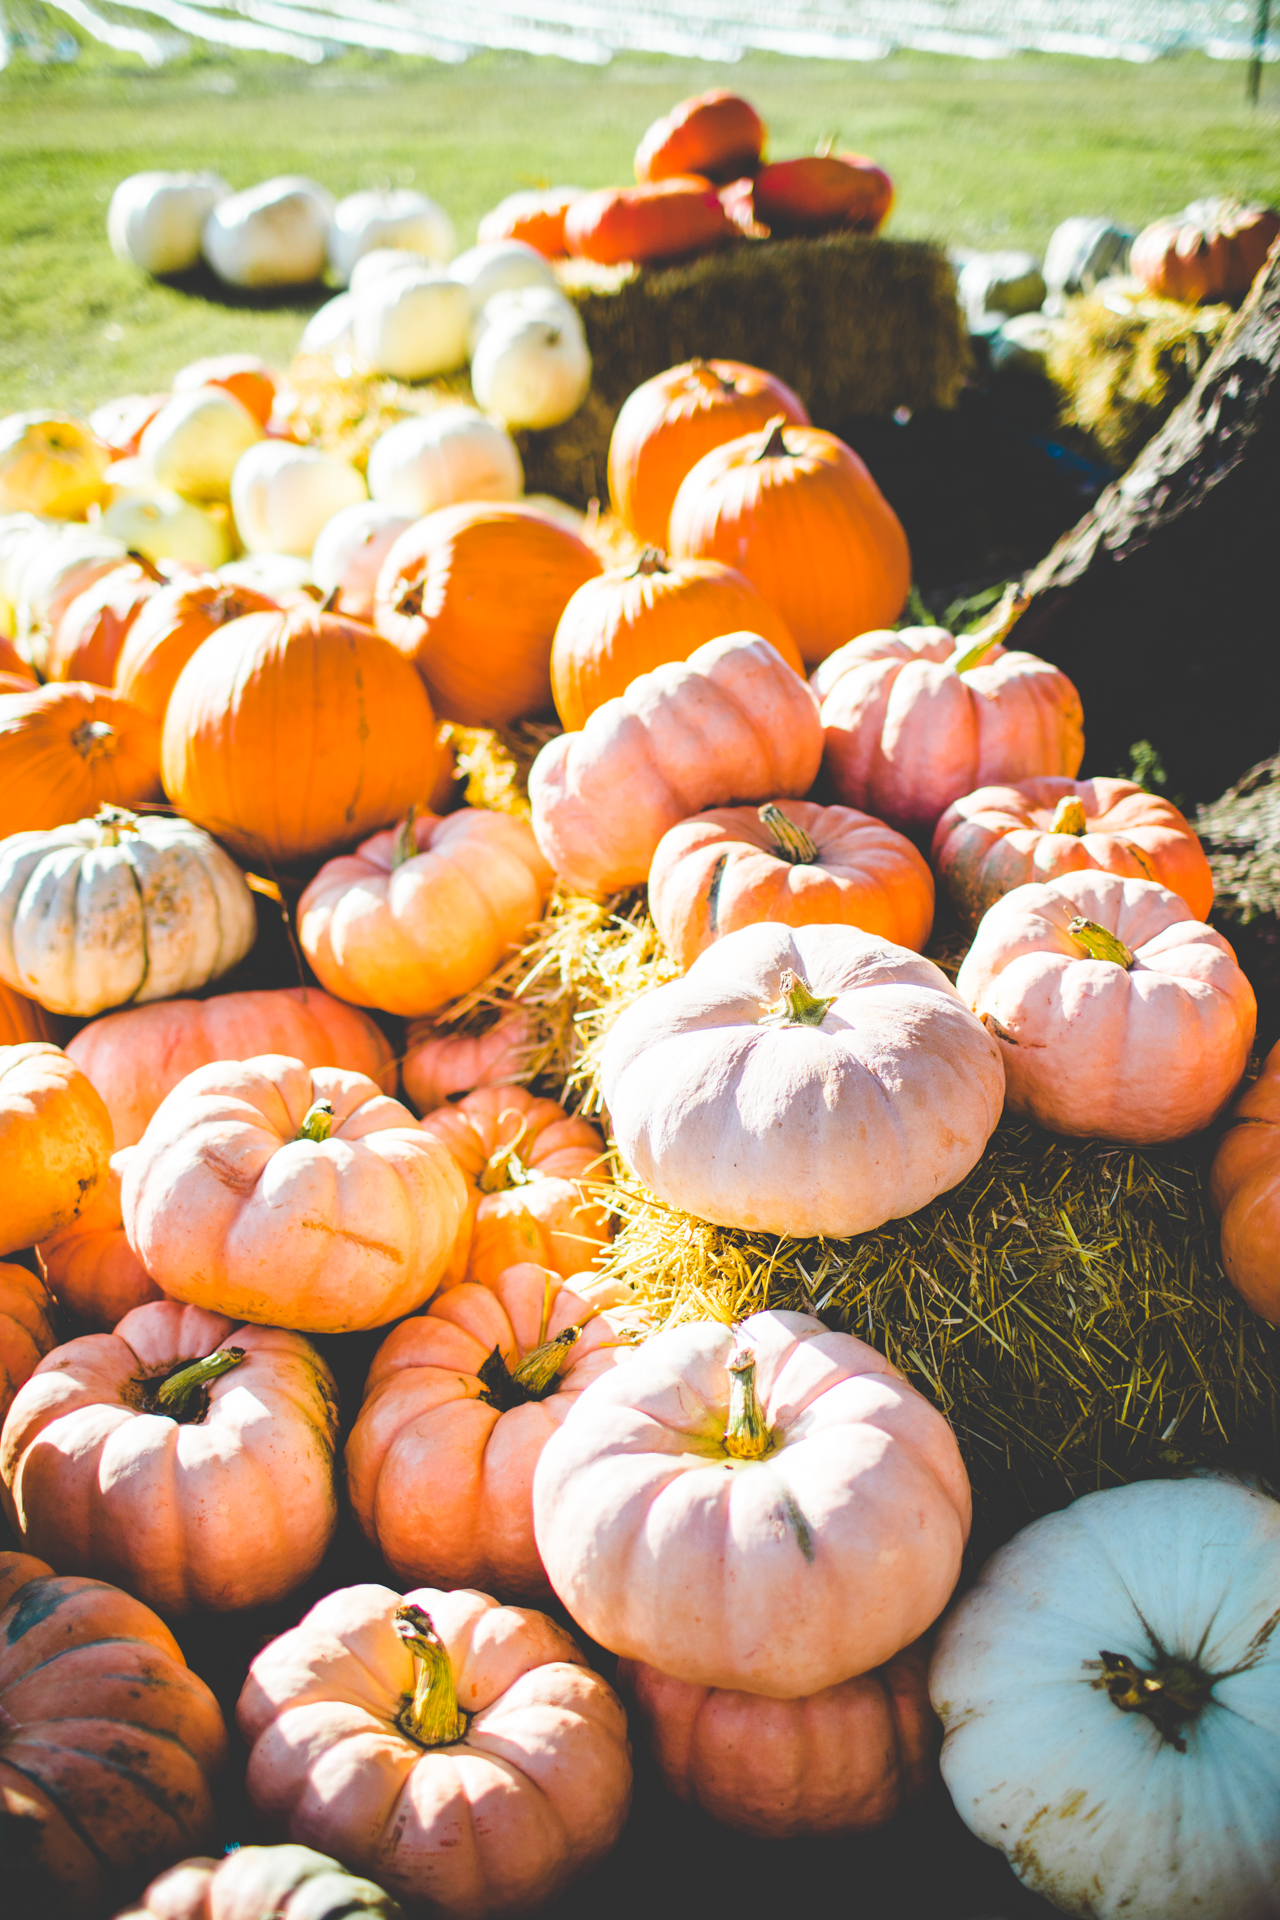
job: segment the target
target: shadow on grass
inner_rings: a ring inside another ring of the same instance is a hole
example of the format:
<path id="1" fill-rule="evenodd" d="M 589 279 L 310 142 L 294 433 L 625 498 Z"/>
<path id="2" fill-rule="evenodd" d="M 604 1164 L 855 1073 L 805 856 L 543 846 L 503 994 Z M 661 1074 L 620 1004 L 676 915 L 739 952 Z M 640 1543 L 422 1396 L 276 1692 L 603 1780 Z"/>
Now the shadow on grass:
<path id="1" fill-rule="evenodd" d="M 205 262 L 183 273 L 160 276 L 160 283 L 174 291 L 226 309 L 292 312 L 306 318 L 341 290 L 317 280 L 303 284 L 274 287 L 236 287 L 222 281 Z"/>

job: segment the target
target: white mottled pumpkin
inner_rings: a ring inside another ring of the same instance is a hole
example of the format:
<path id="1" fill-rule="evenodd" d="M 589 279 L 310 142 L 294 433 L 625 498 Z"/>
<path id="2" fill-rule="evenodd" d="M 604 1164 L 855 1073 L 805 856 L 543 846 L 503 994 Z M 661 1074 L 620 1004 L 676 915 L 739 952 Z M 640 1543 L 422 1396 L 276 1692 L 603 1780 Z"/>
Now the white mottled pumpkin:
<path id="1" fill-rule="evenodd" d="M 53 1012 L 86 1017 L 107 1009 L 189 993 L 228 971 L 247 953 L 255 938 L 256 919 L 252 896 L 239 869 L 212 838 L 186 820 L 159 815 L 140 817 L 108 804 L 94 817 L 51 829 L 14 834 L 0 844 L 0 979 Z"/>
<path id="2" fill-rule="evenodd" d="M 1085 1496 L 1063 1511 L 1038 1520 L 993 1556 L 942 1628 L 932 1665 L 929 1691 L 945 1728 L 941 1772 L 962 1820 L 983 1840 L 1001 1849 L 1025 1883 L 1080 1920 L 1272 1920 L 1280 1907 L 1280 1636 L 1275 1635 L 1280 1577 L 1280 1504 L 1229 1479 L 1142 1482 Z"/>
<path id="3" fill-rule="evenodd" d="M 582 327 L 575 313 L 570 321 L 560 314 L 544 315 L 517 310 L 486 327 L 474 351 L 471 375 L 477 401 L 512 428 L 545 429 L 569 419 L 583 403 L 590 386 L 592 362 Z"/>

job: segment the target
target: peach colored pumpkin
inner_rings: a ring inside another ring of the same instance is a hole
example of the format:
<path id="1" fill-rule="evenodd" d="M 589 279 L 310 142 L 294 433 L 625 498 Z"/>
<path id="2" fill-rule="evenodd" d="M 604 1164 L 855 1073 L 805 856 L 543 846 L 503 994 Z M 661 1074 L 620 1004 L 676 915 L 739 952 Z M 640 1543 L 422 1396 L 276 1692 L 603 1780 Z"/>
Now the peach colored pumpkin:
<path id="1" fill-rule="evenodd" d="M 346 1484 L 357 1522 L 399 1580 L 492 1588 L 505 1595 L 537 1600 L 550 1592 L 533 1537 L 532 1484 L 537 1458 L 584 1388 L 613 1365 L 629 1341 L 623 1326 L 605 1311 L 629 1298 L 627 1287 L 584 1273 L 565 1280 L 545 1267 L 529 1263 L 509 1267 L 487 1283 L 464 1282 L 437 1294 L 425 1314 L 402 1321 L 377 1350 L 365 1384 L 364 1401 L 346 1448 Z"/>
<path id="2" fill-rule="evenodd" d="M 1006 1071 L 1008 1108 L 1057 1133 L 1140 1145 L 1181 1138 L 1210 1124 L 1230 1099 L 1245 1069 L 1256 1028 L 1256 999 L 1225 938 L 1195 919 L 1182 898 L 1153 882 L 1087 870 L 1016 888 L 998 900 L 985 916 L 958 976 L 957 989 L 999 1044 Z"/>
<path id="3" fill-rule="evenodd" d="M 968 1479 L 949 1423 L 872 1348 L 803 1314 L 765 1311 L 731 1327 L 707 1320 L 665 1328 L 590 1387 L 542 1450 L 534 1481 L 534 1535 L 552 1585 L 577 1622 L 601 1645 L 680 1680 L 792 1700 L 878 1667 L 921 1636 L 943 1610 L 958 1578 L 972 1511 Z"/>
<path id="4" fill-rule="evenodd" d="M 206 1000 L 179 999 L 115 1012 L 88 1023 L 68 1043 L 68 1052 L 101 1094 L 110 1113 L 116 1149 L 136 1144 L 162 1100 L 190 1073 L 217 1060 L 241 1060 L 270 1052 L 300 1058 L 307 1067 L 340 1067 L 371 1077 L 385 1093 L 394 1093 L 396 1082 L 393 1050 L 378 1026 L 366 1015 L 314 987 L 225 993 Z"/>
<path id="5" fill-rule="evenodd" d="M 565 1631 L 540 1612 L 501 1605 L 484 1593 L 420 1588 L 401 1597 L 386 1587 L 365 1584 L 332 1593 L 254 1659 L 237 1707 L 237 1724 L 250 1749 L 246 1786 L 260 1818 L 295 1841 L 325 1849 L 415 1908 L 468 1920 L 538 1908 L 606 1855 L 620 1834 L 631 1796 L 630 1752 L 622 1704 Z"/>
<path id="6" fill-rule="evenodd" d="M 120 1195 L 122 1173 L 134 1148 L 127 1146 L 111 1155 L 108 1176 L 74 1224 L 39 1244 L 36 1249 L 45 1279 L 60 1305 L 95 1332 L 109 1332 L 134 1308 L 164 1297 L 130 1247 L 124 1231 Z"/>
<path id="7" fill-rule="evenodd" d="M 566 256 L 565 221 L 569 208 L 582 195 L 583 189 L 570 187 L 517 192 L 507 197 L 482 217 L 477 230 L 477 239 L 480 244 L 512 239 L 523 241 L 548 259 L 560 259 Z"/>
<path id="8" fill-rule="evenodd" d="M 539 919 L 554 877 L 527 822 L 507 813 L 466 807 L 440 818 L 426 812 L 369 838 L 354 853 L 327 861 L 299 899 L 296 919 L 300 945 L 322 986 L 341 999 L 405 1016 L 428 1015 L 479 985 Z"/>
<path id="9" fill-rule="evenodd" d="M 159 769 L 160 731 L 152 718 L 106 690 L 83 682 L 50 684 L 28 692 L 0 695 L 0 835 L 46 828 L 93 816 L 104 802 L 132 809 L 162 798 Z"/>
<path id="10" fill-rule="evenodd" d="M 648 884 L 650 912 L 666 947 L 683 969 L 725 933 L 763 921 L 796 926 L 824 921 L 853 926 L 897 945 L 923 950 L 932 927 L 935 891 L 928 866 L 911 842 L 876 819 L 846 807 L 823 807 L 806 801 L 782 800 L 759 807 L 725 808 L 698 814 L 669 830 L 655 851 Z"/>
<path id="11" fill-rule="evenodd" d="M 158 1107 L 122 1178 L 122 1211 L 128 1240 L 154 1280 L 171 1298 L 254 1322 L 320 1332 L 344 1332 L 381 1325 L 425 1304 L 445 1272 L 467 1206 L 466 1187 L 451 1154 L 367 1077 L 333 1068 L 309 1069 L 296 1059 L 266 1054 L 244 1062 L 216 1062 L 187 1076 Z"/>
<path id="12" fill-rule="evenodd" d="M 663 1783 L 671 1793 L 728 1826 L 766 1840 L 822 1837 L 879 1828 L 925 1794 L 932 1782 L 939 1727 L 929 1704 L 927 1648 L 918 1642 L 874 1670 L 798 1699 L 776 1699 L 748 1692 L 695 1685 L 675 1679 L 640 1661 L 620 1661 L 617 1681 L 645 1729 Z"/>
<path id="13" fill-rule="evenodd" d="M 523 1010 L 517 1009 L 502 1015 L 495 1024 L 480 1034 L 458 1033 L 424 1019 L 411 1022 L 406 1033 L 406 1049 L 401 1061 L 401 1081 L 408 1101 L 420 1115 L 431 1112 L 459 1093 L 468 1093 L 477 1088 L 509 1084 L 523 1079 L 531 1060 L 535 1038 L 533 1022 Z"/>
<path id="14" fill-rule="evenodd" d="M 713 805 L 806 794 L 821 763 L 821 731 L 816 699 L 772 645 L 752 633 L 735 633 L 706 643 L 682 663 L 669 663 L 635 679 L 625 693 L 597 708 L 581 731 L 557 736 L 541 750 L 528 777 L 533 830 L 545 855 L 568 887 L 593 895 L 644 883 L 660 839 L 677 822 Z"/>
<path id="15" fill-rule="evenodd" d="M 275 406 L 279 377 L 268 363 L 252 354 L 226 353 L 200 359 L 182 368 L 174 376 L 171 389 L 176 393 L 185 393 L 204 387 L 217 387 L 229 392 L 247 408 L 265 429 Z"/>
<path id="16" fill-rule="evenodd" d="M 25 1042 L 0 1050 L 0 1254 L 23 1248 L 62 1230 L 78 1218 L 106 1181 L 113 1144 L 110 1118 L 103 1100 L 73 1060 L 54 1045 L 44 1042 Z"/>
<path id="17" fill-rule="evenodd" d="M 53 1303 L 42 1280 L 26 1267 L 10 1262 L 0 1262 L 0 1423 L 4 1418 L 17 1392 L 30 1376 L 40 1359 L 57 1344 L 53 1323 Z"/>
<path id="18" fill-rule="evenodd" d="M 1249 1307 L 1269 1320 L 1280 1323 L 1280 1047 L 1279 1043 L 1269 1052 L 1256 1082 L 1246 1088 L 1235 1105 L 1213 1160 L 1209 1194 L 1221 1223 L 1221 1256 L 1228 1278 Z"/>
<path id="19" fill-rule="evenodd" d="M 599 1129 L 552 1101 L 534 1096 L 521 1086 L 481 1088 L 424 1116 L 421 1128 L 448 1148 L 468 1185 L 468 1213 L 455 1250 L 453 1277 L 491 1285 L 506 1268 L 530 1260 L 567 1278 L 580 1274 L 612 1236 L 610 1220 L 590 1198 L 590 1187 L 607 1179 L 606 1147 Z"/>
<path id="20" fill-rule="evenodd" d="M 806 662 L 813 666 L 849 638 L 889 624 L 898 617 L 908 597 L 912 562 L 902 526 L 859 456 L 833 433 L 787 424 L 779 415 L 761 429 L 707 452 L 687 473 L 671 507 L 669 549 L 676 558 L 715 558 L 744 573 L 783 617 Z"/>
<path id="21" fill-rule="evenodd" d="M 1172 803 L 1125 780 L 1043 778 L 981 788 L 951 804 L 934 830 L 931 857 L 938 877 L 964 924 L 972 929 L 995 901 L 1018 885 L 1053 879 L 1064 872 L 1091 869 L 1155 881 L 1181 896 L 1196 919 L 1206 919 L 1213 903 L 1213 877 L 1194 829 Z"/>
<path id="22" fill-rule="evenodd" d="M 940 816 L 953 802 L 979 788 L 1047 775 L 1075 778 L 1084 753 L 1083 711 L 1075 687 L 1059 669 L 1029 654 L 1005 649 L 997 637 L 1004 628 L 1002 619 L 977 636 L 959 639 L 936 627 L 865 633 L 824 660 L 811 681 L 822 702 L 825 783 L 836 800 L 864 809 L 914 837 L 931 835 Z"/>
<path id="23" fill-rule="evenodd" d="M 138 557 L 116 567 L 72 600 L 61 616 L 49 644 L 45 670 L 49 681 L 85 681 L 105 688 L 113 685 L 118 660 L 133 623 L 164 584 L 164 576 L 148 561 Z"/>
<path id="24" fill-rule="evenodd" d="M 214 1694 L 187 1666 L 175 1638 L 155 1613 L 131 1596 L 95 1580 L 54 1576 L 49 1566 L 29 1555 L 4 1553 L 0 1559 L 0 1801 L 9 1835 L 21 1835 L 20 1846 L 7 1849 L 5 1891 L 14 1920 L 95 1920 L 124 1893 L 165 1864 L 212 1841 L 215 1817 L 211 1780 L 227 1759 L 226 1730 Z"/>
<path id="25" fill-rule="evenodd" d="M 999 1048 L 937 967 L 921 957 L 844 925 L 809 925 L 792 928 L 763 922 L 727 934 L 702 953 L 683 977 L 640 996 L 614 1021 L 599 1065 L 601 1090 L 622 1159 L 669 1205 L 722 1225 L 778 1234 L 847 1236 L 911 1214 L 963 1179 L 977 1163 L 1000 1117 L 1005 1085 Z"/>
<path id="26" fill-rule="evenodd" d="M 117 694 L 152 716 L 160 725 L 178 675 L 201 644 L 220 628 L 251 613 L 272 611 L 277 604 L 266 595 L 211 574 L 186 575 L 160 589 L 147 599 L 128 629 L 115 666 L 114 683 Z"/>
<path id="27" fill-rule="evenodd" d="M 162 1873 L 144 1892 L 139 1901 L 115 1920 L 356 1920 L 357 1915 L 371 1915 L 376 1920 L 405 1920 L 401 1906 L 372 1882 L 349 1874 L 335 1859 L 307 1848 L 292 1845 L 274 1846 L 240 1846 L 220 1860 L 206 1856 L 188 1859 Z"/>
<path id="28" fill-rule="evenodd" d="M 223 1316 L 165 1300 L 133 1308 L 110 1334 L 92 1334 L 57 1348 L 42 1361 L 14 1401 L 0 1437 L 0 1473 L 5 1511 L 23 1541 L 61 1571 L 106 1578 L 171 1616 L 199 1609 L 238 1610 L 277 1602 L 315 1572 L 336 1526 L 335 1454 L 338 1416 L 336 1384 L 320 1355 L 303 1336 L 274 1327 L 242 1326 Z"/>

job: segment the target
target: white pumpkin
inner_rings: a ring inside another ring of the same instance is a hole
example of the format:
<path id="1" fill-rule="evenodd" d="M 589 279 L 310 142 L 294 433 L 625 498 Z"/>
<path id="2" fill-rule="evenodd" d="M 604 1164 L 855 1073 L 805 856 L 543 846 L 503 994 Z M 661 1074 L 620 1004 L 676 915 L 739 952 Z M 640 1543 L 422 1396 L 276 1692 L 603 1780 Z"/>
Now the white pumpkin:
<path id="1" fill-rule="evenodd" d="M 522 241 L 507 239 L 478 244 L 457 257 L 450 266 L 450 276 L 467 290 L 471 316 L 477 316 L 488 300 L 499 292 L 527 286 L 558 287 L 554 270 L 546 258 L 535 249 Z"/>
<path id="2" fill-rule="evenodd" d="M 456 250 L 456 233 L 447 212 L 427 196 L 409 189 L 359 191 L 337 202 L 327 241 L 329 262 L 337 278 L 346 284 L 358 259 L 375 248 L 408 248 L 439 264 L 447 263 Z"/>
<path id="3" fill-rule="evenodd" d="M 202 250 L 213 271 L 228 284 L 245 287 L 268 287 L 310 283 L 320 278 L 326 265 L 328 232 L 334 209 L 333 197 L 319 184 L 302 176 L 281 176 L 220 200 L 210 212 L 203 231 Z"/>
<path id="4" fill-rule="evenodd" d="M 429 270 L 433 264 L 426 255 L 414 249 L 388 246 L 373 248 L 357 260 L 352 270 L 348 290 L 352 294 L 358 293 L 376 280 L 395 273 Z"/>
<path id="5" fill-rule="evenodd" d="M 270 597 L 280 598 L 285 595 L 303 591 L 313 584 L 309 560 L 290 554 L 275 552 L 257 552 L 243 555 L 216 568 L 219 578 L 233 585 L 249 587 Z"/>
<path id="6" fill-rule="evenodd" d="M 356 290 L 353 333 L 356 356 L 374 372 L 409 381 L 445 374 L 463 366 L 467 357 L 467 330 L 470 314 L 466 291 L 444 272 L 420 268 L 384 274 Z"/>
<path id="7" fill-rule="evenodd" d="M 196 500 L 228 500 L 231 477 L 240 455 L 265 436 L 260 423 L 243 403 L 224 388 L 209 386 L 175 394 L 157 413 L 142 433 L 138 456 L 164 486 Z"/>
<path id="8" fill-rule="evenodd" d="M 382 562 L 398 535 L 412 524 L 412 517 L 379 500 L 360 501 L 340 510 L 322 529 L 311 555 L 311 575 L 325 597 L 339 591 L 338 609 L 345 614 L 371 621 L 375 588 Z"/>
<path id="9" fill-rule="evenodd" d="M 1142 1482 L 1085 1496 L 1066 1509 L 1035 1522 L 993 1556 L 941 1629 L 930 1673 L 930 1695 L 945 1727 L 941 1771 L 960 1816 L 981 1839 L 1005 1852 L 1017 1875 L 1067 1913 L 1095 1920 L 1273 1920 L 1280 1907 L 1280 1636 L 1275 1636 L 1280 1575 L 1280 1504 L 1229 1479 Z"/>
<path id="10" fill-rule="evenodd" d="M 243 453 L 232 476 L 231 495 L 233 514 L 241 542 L 250 553 L 286 553 L 308 558 L 323 527 L 340 509 L 368 497 L 363 478 L 353 466 L 335 456 L 279 440 L 262 440 Z"/>
<path id="11" fill-rule="evenodd" d="M 1062 222 L 1051 235 L 1044 258 L 1044 275 L 1047 286 L 1045 312 L 1059 316 L 1064 310 L 1067 297 L 1093 293 L 1101 281 L 1114 274 L 1124 273 L 1136 231 L 1119 227 L 1105 217 L 1073 216 Z"/>
<path id="12" fill-rule="evenodd" d="M 397 422 L 372 445 L 368 465 L 368 483 L 372 498 L 415 519 L 439 508 L 460 502 L 518 500 L 523 493 L 523 471 L 518 450 L 505 428 L 461 402 Z"/>
<path id="13" fill-rule="evenodd" d="M 348 290 L 326 302 L 312 314 L 299 341 L 299 352 L 304 354 L 317 353 L 335 354 L 340 352 L 349 354 L 354 348 L 354 297 Z"/>
<path id="14" fill-rule="evenodd" d="M 487 327 L 476 349 L 471 370 L 472 385 L 478 402 L 513 428 L 547 429 L 569 419 L 584 402 L 590 387 L 592 363 L 581 324 L 572 324 L 562 316 L 552 318 L 517 312 Z"/>
<path id="15" fill-rule="evenodd" d="M 121 499 L 139 496 L 157 500 L 167 498 L 173 490 L 160 481 L 152 469 L 136 455 L 111 462 L 104 476 L 103 512 Z"/>
<path id="16" fill-rule="evenodd" d="M 148 171 L 129 176 L 118 184 L 112 195 L 107 218 L 108 240 L 116 257 L 152 276 L 185 272 L 199 264 L 202 235 L 210 213 L 218 202 L 232 193 L 228 183 L 215 173 Z"/>
<path id="17" fill-rule="evenodd" d="M 25 556 L 32 546 L 33 536 L 42 536 L 47 529 L 57 524 L 47 517 L 25 512 L 0 515 L 0 634 L 12 639 L 16 633 L 17 593 L 15 584 L 25 563 Z"/>
<path id="18" fill-rule="evenodd" d="M 122 492 L 114 499 L 102 517 L 103 530 L 121 540 L 129 551 L 139 552 L 154 563 L 170 560 L 203 570 L 213 569 L 229 558 L 230 544 L 227 528 L 196 504 L 171 490 Z"/>
<path id="19" fill-rule="evenodd" d="M 578 310 L 569 298 L 557 288 L 537 285 L 504 290 L 492 296 L 473 319 L 469 331 L 469 347 L 473 355 L 484 333 L 490 325 L 507 321 L 514 315 L 559 321 L 577 330 L 585 342 L 585 333 Z"/>
<path id="20" fill-rule="evenodd" d="M 20 832 L 0 843 L 0 979 L 53 1012 L 82 1017 L 127 1004 L 191 993 L 235 966 L 253 944 L 257 923 L 252 895 L 239 869 L 210 836 L 185 820 L 159 815 L 141 817 L 107 805 L 94 817 L 49 830 Z"/>
<path id="21" fill-rule="evenodd" d="M 83 519 L 89 507 L 98 502 L 110 453 L 84 421 L 62 413 L 36 410 L 12 414 L 0 420 L 0 513 L 29 512 L 64 519 Z"/>
<path id="22" fill-rule="evenodd" d="M 45 669 L 49 636 L 69 602 L 128 557 L 124 543 L 97 526 L 56 523 L 31 533 L 14 556 L 9 571 L 10 588 L 16 599 L 15 637 L 19 646 L 40 673 Z"/>

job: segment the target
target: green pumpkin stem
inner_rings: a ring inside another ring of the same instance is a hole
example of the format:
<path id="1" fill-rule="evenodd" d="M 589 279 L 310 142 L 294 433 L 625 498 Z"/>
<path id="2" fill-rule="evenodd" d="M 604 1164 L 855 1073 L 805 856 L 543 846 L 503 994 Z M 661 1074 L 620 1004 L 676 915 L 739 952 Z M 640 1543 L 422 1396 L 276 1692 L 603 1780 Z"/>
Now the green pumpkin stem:
<path id="1" fill-rule="evenodd" d="M 757 808 L 758 816 L 773 838 L 778 855 L 792 864 L 817 865 L 819 855 L 817 845 L 803 828 L 789 818 L 777 803 L 767 802 Z"/>
<path id="2" fill-rule="evenodd" d="M 315 1143 L 322 1143 L 330 1138 L 334 1116 L 334 1104 L 325 1098 L 314 1102 L 308 1110 L 294 1139 L 298 1141 L 306 1140 Z"/>
<path id="3" fill-rule="evenodd" d="M 780 998 L 770 1005 L 761 1024 L 780 1026 L 801 1025 L 819 1027 L 837 996 L 822 997 L 814 995 L 803 978 L 788 968 L 783 971 L 780 982 Z"/>
<path id="4" fill-rule="evenodd" d="M 464 1737 L 469 1717 L 458 1707 L 454 1676 L 448 1653 L 427 1612 L 412 1603 L 403 1603 L 394 1611 L 394 1630 L 415 1656 L 414 1696 L 403 1707 L 397 1722 L 402 1731 L 424 1749 L 454 1744 Z"/>
<path id="5" fill-rule="evenodd" d="M 763 440 L 760 449 L 753 457 L 754 464 L 772 458 L 786 458 L 793 457 L 784 440 L 784 429 L 787 423 L 784 415 L 779 414 L 769 420 L 763 430 Z"/>
<path id="6" fill-rule="evenodd" d="M 94 816 L 94 823 L 98 830 L 98 846 L 102 848 L 118 846 L 123 833 L 137 834 L 140 829 L 139 817 L 134 813 L 109 803 L 102 803 Z"/>
<path id="7" fill-rule="evenodd" d="M 1210 1698 L 1216 1677 L 1208 1674 L 1193 1660 L 1182 1660 L 1161 1654 L 1151 1672 L 1145 1672 L 1127 1656 L 1103 1650 L 1100 1655 L 1103 1675 L 1090 1684 L 1107 1692 L 1113 1704 L 1122 1712 L 1144 1714 L 1157 1729 L 1162 1739 L 1181 1753 L 1187 1750 L 1182 1728 L 1196 1719 Z"/>
<path id="8" fill-rule="evenodd" d="M 1053 833 L 1082 837 L 1087 833 L 1087 820 L 1083 802 L 1078 795 L 1065 795 L 1058 803 L 1051 821 L 1049 831 Z"/>
<path id="9" fill-rule="evenodd" d="M 509 1369 L 499 1347 L 494 1347 L 478 1370 L 483 1389 L 481 1397 L 502 1413 L 521 1405 L 543 1400 L 553 1391 L 560 1378 L 571 1351 L 581 1335 L 584 1322 L 570 1327 L 529 1351 L 513 1370 Z"/>
<path id="10" fill-rule="evenodd" d="M 755 1383 L 756 1359 L 748 1348 L 738 1348 L 728 1362 L 729 1384 L 729 1412 L 723 1442 L 726 1453 L 732 1458 L 753 1461 L 761 1459 L 772 1450 L 773 1443 L 767 1427 Z"/>
<path id="11" fill-rule="evenodd" d="M 1029 604 L 1029 596 L 1019 587 L 1013 587 L 1006 593 L 989 622 L 968 638 L 969 643 L 963 652 L 953 655 L 951 664 L 958 675 L 981 664 L 994 647 L 1004 641 Z"/>
<path id="12" fill-rule="evenodd" d="M 207 1356 L 183 1366 L 155 1385 L 149 1395 L 151 1411 L 171 1418 L 180 1423 L 190 1420 L 196 1415 L 205 1390 L 212 1382 L 241 1364 L 248 1357 L 245 1350 L 233 1347 L 219 1349 Z"/>
<path id="13" fill-rule="evenodd" d="M 392 871 L 396 870 L 409 859 L 415 857 L 418 852 L 416 832 L 417 806 L 416 802 L 411 804 L 404 820 L 395 835 L 392 854 Z"/>
<path id="14" fill-rule="evenodd" d="M 1119 937 L 1092 919 L 1078 917 L 1071 920 L 1067 930 L 1070 936 L 1084 951 L 1087 956 L 1095 960 L 1111 962 L 1128 970 L 1134 965 L 1134 955 Z"/>

